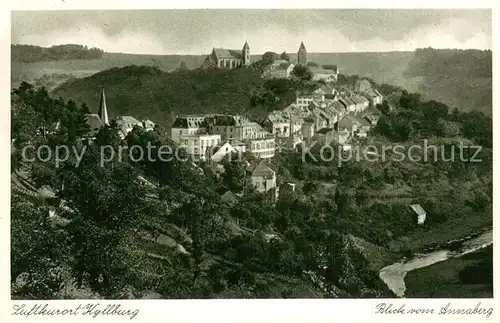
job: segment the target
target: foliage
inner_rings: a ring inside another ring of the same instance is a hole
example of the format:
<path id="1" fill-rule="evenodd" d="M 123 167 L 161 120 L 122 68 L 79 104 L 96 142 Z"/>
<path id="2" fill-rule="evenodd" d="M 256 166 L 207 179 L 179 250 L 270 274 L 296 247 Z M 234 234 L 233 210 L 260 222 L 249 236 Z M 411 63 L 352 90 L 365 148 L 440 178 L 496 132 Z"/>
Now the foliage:
<path id="1" fill-rule="evenodd" d="M 71 44 L 65 45 L 54 45 L 48 48 L 30 45 L 11 45 L 11 56 L 13 61 L 25 62 L 29 63 L 43 61 L 69 60 L 72 59 L 84 59 L 88 60 L 93 59 L 100 59 L 104 53 L 101 49 L 95 48 L 88 48 L 86 46 Z"/>
<path id="2" fill-rule="evenodd" d="M 290 57 L 289 54 L 288 54 L 285 52 L 284 52 L 280 54 L 280 59 L 290 61 Z"/>
<path id="3" fill-rule="evenodd" d="M 300 65 L 296 65 L 291 73 L 295 76 L 303 80 L 305 80 L 307 81 L 312 79 L 312 74 L 309 70 L 308 67 Z"/>
<path id="4" fill-rule="evenodd" d="M 37 205 L 22 198 L 17 195 L 13 195 L 11 203 L 11 281 L 13 285 L 12 294 L 14 298 L 27 299 L 54 299 L 63 286 L 63 280 L 61 273 L 66 260 L 69 255 L 67 245 L 68 238 L 66 233 L 59 228 L 54 228 L 49 218 L 48 208 L 43 205 Z"/>

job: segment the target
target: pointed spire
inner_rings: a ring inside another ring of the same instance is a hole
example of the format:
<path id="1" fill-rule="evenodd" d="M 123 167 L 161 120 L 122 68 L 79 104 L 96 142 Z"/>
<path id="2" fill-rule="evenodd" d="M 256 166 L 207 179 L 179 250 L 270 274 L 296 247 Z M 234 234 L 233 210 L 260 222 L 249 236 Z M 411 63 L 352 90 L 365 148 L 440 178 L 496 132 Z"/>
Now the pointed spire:
<path id="1" fill-rule="evenodd" d="M 103 124 L 108 125 L 109 125 L 108 114 L 107 110 L 106 101 L 105 97 L 104 88 L 102 88 L 100 97 L 100 101 L 98 114 Z"/>
<path id="2" fill-rule="evenodd" d="M 306 49 L 304 44 L 302 40 L 299 48 L 299 50 L 305 50 Z"/>
<path id="3" fill-rule="evenodd" d="M 249 49 L 250 48 L 247 41 L 246 40 L 243 48 L 244 49 Z"/>

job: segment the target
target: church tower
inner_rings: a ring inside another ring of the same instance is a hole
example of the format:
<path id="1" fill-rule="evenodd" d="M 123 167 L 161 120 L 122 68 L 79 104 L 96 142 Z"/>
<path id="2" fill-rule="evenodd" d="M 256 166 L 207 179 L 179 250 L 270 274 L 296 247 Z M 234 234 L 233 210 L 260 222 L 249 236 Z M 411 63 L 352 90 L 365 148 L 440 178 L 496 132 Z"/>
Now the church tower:
<path id="1" fill-rule="evenodd" d="M 304 67 L 307 63 L 307 52 L 305 46 L 303 42 L 301 42 L 298 52 L 298 65 L 304 65 Z"/>
<path id="2" fill-rule="evenodd" d="M 250 64 L 250 48 L 247 41 L 246 41 L 244 45 L 242 50 L 242 54 L 243 66 L 249 66 Z"/>
<path id="3" fill-rule="evenodd" d="M 108 114 L 107 110 L 106 101 L 105 97 L 104 88 L 102 88 L 101 92 L 99 108 L 98 113 L 99 117 L 104 125 L 109 125 Z"/>

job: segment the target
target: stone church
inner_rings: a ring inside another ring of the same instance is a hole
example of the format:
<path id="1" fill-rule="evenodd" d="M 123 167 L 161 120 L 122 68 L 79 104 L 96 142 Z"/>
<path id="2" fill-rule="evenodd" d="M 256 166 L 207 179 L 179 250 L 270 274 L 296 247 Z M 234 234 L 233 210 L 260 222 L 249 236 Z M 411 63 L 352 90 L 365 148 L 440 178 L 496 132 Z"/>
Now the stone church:
<path id="1" fill-rule="evenodd" d="M 227 68 L 234 68 L 242 66 L 249 66 L 251 62 L 250 59 L 250 47 L 246 41 L 242 49 L 242 50 L 227 49 L 219 48 L 213 48 L 211 54 L 207 56 L 202 66 L 206 68 L 208 67 Z"/>

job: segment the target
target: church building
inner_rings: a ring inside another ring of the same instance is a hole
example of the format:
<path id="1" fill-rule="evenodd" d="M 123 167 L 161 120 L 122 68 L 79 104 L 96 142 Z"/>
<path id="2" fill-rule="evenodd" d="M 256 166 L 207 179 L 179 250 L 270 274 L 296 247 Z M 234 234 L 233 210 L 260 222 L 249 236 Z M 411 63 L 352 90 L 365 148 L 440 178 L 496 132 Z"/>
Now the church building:
<path id="1" fill-rule="evenodd" d="M 234 68 L 242 66 L 249 66 L 251 62 L 250 57 L 250 47 L 246 41 L 242 49 L 242 50 L 227 49 L 219 48 L 213 48 L 211 54 L 207 56 L 202 66 L 206 68 L 208 67 L 227 68 Z"/>
<path id="2" fill-rule="evenodd" d="M 303 42 L 301 42 L 298 52 L 297 57 L 298 57 L 297 64 L 300 65 L 306 66 L 307 62 L 307 52 L 305 46 Z"/>

